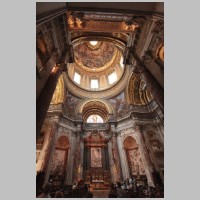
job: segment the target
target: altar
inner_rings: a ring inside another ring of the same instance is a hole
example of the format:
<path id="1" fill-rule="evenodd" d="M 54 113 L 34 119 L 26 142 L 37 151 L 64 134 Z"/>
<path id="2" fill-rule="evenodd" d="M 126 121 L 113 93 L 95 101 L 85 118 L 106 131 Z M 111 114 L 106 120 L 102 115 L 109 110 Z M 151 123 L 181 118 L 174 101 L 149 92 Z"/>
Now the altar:
<path id="1" fill-rule="evenodd" d="M 108 148 L 108 139 L 102 136 L 99 131 L 95 130 L 96 131 L 91 131 L 91 133 L 87 137 L 83 139 L 84 143 L 84 166 L 83 164 L 84 169 L 83 173 L 83 177 L 86 183 L 89 184 L 96 189 L 104 188 L 110 185 L 110 171 L 109 167 Z"/>
<path id="2" fill-rule="evenodd" d="M 92 180 L 92 184 L 93 182 L 95 186 L 94 188 L 95 190 L 102 189 L 102 187 L 104 184 L 104 180 Z"/>

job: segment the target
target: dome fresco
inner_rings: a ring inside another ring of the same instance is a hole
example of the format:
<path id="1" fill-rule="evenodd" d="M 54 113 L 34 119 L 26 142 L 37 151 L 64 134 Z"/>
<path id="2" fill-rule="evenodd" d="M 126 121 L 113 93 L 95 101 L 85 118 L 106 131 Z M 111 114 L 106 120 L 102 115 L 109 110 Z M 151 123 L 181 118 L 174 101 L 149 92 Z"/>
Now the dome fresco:
<path id="1" fill-rule="evenodd" d="M 101 41 L 96 41 L 93 40 L 81 42 L 73 47 L 74 50 L 75 62 L 70 64 L 68 72 L 69 77 L 72 81 L 72 83 L 76 85 L 80 88 L 90 91 L 96 91 L 105 90 L 113 86 L 120 80 L 123 75 L 124 70 L 124 66 L 121 61 L 123 57 L 121 52 L 113 43 L 109 42 Z"/>
<path id="2" fill-rule="evenodd" d="M 115 48 L 113 45 L 113 44 L 106 42 L 97 42 L 97 44 L 95 45 L 90 44 L 90 42 L 85 42 L 78 45 L 74 48 L 74 51 L 75 59 L 84 66 L 90 68 L 99 68 L 103 66 L 111 60 L 114 55 L 115 49 Z"/>

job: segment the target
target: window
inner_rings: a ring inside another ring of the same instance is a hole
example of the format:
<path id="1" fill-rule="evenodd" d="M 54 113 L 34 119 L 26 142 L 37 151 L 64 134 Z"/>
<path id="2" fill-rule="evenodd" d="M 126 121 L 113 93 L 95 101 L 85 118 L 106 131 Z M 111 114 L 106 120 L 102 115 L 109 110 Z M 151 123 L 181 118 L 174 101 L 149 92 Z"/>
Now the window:
<path id="1" fill-rule="evenodd" d="M 74 77 L 74 81 L 79 84 L 80 84 L 81 77 L 80 74 L 79 74 L 76 72 L 75 71 Z"/>
<path id="2" fill-rule="evenodd" d="M 124 68 L 123 59 L 123 57 L 121 57 L 120 61 L 120 65 L 123 69 Z"/>
<path id="3" fill-rule="evenodd" d="M 109 84 L 114 84 L 112 83 L 116 82 L 117 78 L 117 76 L 115 72 L 114 72 L 108 76 Z"/>
<path id="4" fill-rule="evenodd" d="M 93 47 L 94 46 L 99 42 L 95 41 L 90 41 L 90 43 Z"/>
<path id="5" fill-rule="evenodd" d="M 97 79 L 91 79 L 91 88 L 95 89 L 98 88 L 99 88 L 99 84 Z"/>
<path id="6" fill-rule="evenodd" d="M 103 120 L 101 116 L 94 114 L 92 115 L 90 115 L 87 120 L 87 123 L 103 123 Z"/>

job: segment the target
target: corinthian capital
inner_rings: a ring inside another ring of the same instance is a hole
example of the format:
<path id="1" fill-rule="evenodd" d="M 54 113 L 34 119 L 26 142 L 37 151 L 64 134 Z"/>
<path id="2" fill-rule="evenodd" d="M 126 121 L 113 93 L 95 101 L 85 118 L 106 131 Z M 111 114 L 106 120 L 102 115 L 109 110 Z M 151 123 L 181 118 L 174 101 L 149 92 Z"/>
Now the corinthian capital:
<path id="1" fill-rule="evenodd" d="M 142 126 L 141 124 L 137 123 L 135 123 L 133 128 L 135 132 L 136 131 L 140 131 Z"/>

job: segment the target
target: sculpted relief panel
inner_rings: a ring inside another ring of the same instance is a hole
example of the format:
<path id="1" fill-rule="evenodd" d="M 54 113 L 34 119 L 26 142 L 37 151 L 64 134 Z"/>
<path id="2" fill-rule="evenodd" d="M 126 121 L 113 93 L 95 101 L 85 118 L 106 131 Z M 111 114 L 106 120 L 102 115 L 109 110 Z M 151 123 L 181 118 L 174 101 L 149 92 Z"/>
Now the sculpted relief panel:
<path id="1" fill-rule="evenodd" d="M 102 159 L 101 148 L 99 147 L 91 147 L 91 167 L 102 167 Z"/>
<path id="2" fill-rule="evenodd" d="M 128 161 L 131 174 L 134 175 L 145 175 L 145 171 L 143 163 L 141 157 L 138 147 L 138 145 L 136 141 L 132 136 L 128 136 L 124 141 L 124 148 L 126 151 Z"/>
<path id="3" fill-rule="evenodd" d="M 69 147 L 69 142 L 67 137 L 66 136 L 62 136 L 57 139 L 56 147 L 54 153 L 54 154 L 51 165 L 50 174 L 53 175 L 62 175 L 64 174 L 64 170 L 67 157 L 67 150 Z"/>
<path id="4" fill-rule="evenodd" d="M 145 175 L 145 172 L 144 167 L 142 162 L 140 153 L 139 152 L 138 148 L 131 150 L 128 151 L 130 163 L 131 166 L 130 166 L 132 174 L 135 175 L 139 174 L 141 175 Z"/>
<path id="5" fill-rule="evenodd" d="M 54 154 L 51 166 L 51 172 L 49 173 L 56 175 L 63 175 L 64 169 L 64 163 L 66 151 L 64 150 L 62 150 L 56 149 Z"/>

